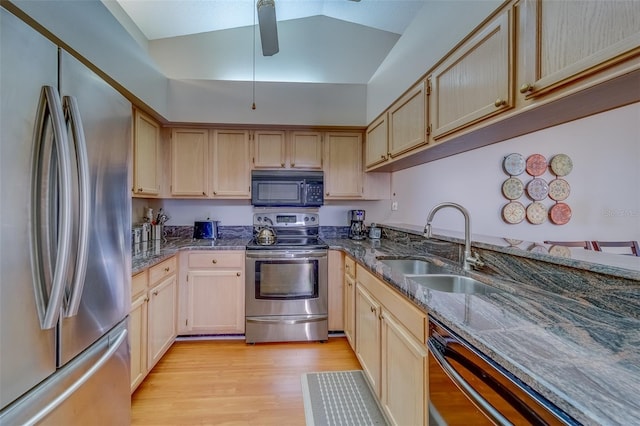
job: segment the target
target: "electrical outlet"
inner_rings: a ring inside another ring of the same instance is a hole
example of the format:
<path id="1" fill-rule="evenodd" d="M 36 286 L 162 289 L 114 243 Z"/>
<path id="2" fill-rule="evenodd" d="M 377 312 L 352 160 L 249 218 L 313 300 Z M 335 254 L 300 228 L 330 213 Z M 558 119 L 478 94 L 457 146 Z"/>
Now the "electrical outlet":
<path id="1" fill-rule="evenodd" d="M 393 201 L 392 203 L 391 210 L 393 211 L 397 211 L 398 209 L 398 203 L 397 201 Z"/>

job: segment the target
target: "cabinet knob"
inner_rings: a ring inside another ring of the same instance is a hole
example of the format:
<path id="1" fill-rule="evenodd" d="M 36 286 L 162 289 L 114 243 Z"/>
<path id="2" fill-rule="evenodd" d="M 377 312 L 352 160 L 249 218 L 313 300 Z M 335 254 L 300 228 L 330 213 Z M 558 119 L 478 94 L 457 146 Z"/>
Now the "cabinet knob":
<path id="1" fill-rule="evenodd" d="M 202 194 L 204 196 L 206 196 L 206 192 L 203 191 Z"/>
<path id="2" fill-rule="evenodd" d="M 375 313 L 376 312 L 376 308 L 374 307 L 369 308 L 372 310 L 370 311 Z"/>
<path id="3" fill-rule="evenodd" d="M 386 160 L 386 156 L 382 154 L 381 156 L 380 154 L 380 158 L 384 160 L 385 158 Z"/>
<path id="4" fill-rule="evenodd" d="M 295 163 L 291 163 L 291 167 L 295 167 Z"/>
<path id="5" fill-rule="evenodd" d="M 281 167 L 284 168 L 285 167 L 285 163 L 281 163 Z"/>
<path id="6" fill-rule="evenodd" d="M 507 101 L 499 98 L 494 102 L 495 107 L 499 107 L 503 106 L 507 104 Z"/>
<path id="7" fill-rule="evenodd" d="M 144 190 L 142 188 L 138 188 L 138 192 L 142 192 Z"/>
<path id="8" fill-rule="evenodd" d="M 170 268 L 169 267 L 165 267 L 164 270 L 165 272 L 169 272 L 170 270 Z"/>
<path id="9" fill-rule="evenodd" d="M 144 302 L 149 302 L 150 298 L 149 300 L 149 297 L 145 297 Z"/>
<path id="10" fill-rule="evenodd" d="M 212 263 L 215 264 L 217 263 L 217 260 L 216 259 L 212 259 Z"/>
<path id="11" fill-rule="evenodd" d="M 529 83 L 525 83 L 519 88 L 520 93 L 524 94 L 530 92 L 534 89 L 533 85 Z"/>
<path id="12" fill-rule="evenodd" d="M 329 196 L 329 192 L 326 192 L 325 195 L 328 196 Z"/>
<path id="13" fill-rule="evenodd" d="M 240 274 L 242 273 L 238 272 L 235 274 L 239 277 L 242 275 Z"/>
<path id="14" fill-rule="evenodd" d="M 213 191 L 213 195 L 217 195 L 217 192 L 215 191 Z"/>
<path id="15" fill-rule="evenodd" d="M 156 290 L 155 292 L 154 290 L 152 294 L 155 296 L 159 295 L 158 294 L 158 291 Z"/>

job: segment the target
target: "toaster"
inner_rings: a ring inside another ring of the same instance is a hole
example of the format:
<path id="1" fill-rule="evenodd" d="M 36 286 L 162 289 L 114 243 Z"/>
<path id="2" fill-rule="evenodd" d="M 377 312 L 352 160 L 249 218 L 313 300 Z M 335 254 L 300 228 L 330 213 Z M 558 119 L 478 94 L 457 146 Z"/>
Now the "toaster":
<path id="1" fill-rule="evenodd" d="M 193 239 L 218 239 L 218 225 L 219 221 L 214 221 L 208 220 L 206 221 L 194 221 L 194 228 Z"/>

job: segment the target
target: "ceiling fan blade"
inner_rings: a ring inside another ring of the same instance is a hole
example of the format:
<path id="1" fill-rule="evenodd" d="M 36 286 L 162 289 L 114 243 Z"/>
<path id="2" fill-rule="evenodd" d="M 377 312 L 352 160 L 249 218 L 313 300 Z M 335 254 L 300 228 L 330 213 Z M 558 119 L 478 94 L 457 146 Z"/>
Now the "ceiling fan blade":
<path id="1" fill-rule="evenodd" d="M 262 45 L 263 56 L 271 56 L 279 52 L 275 4 L 275 0 L 258 0 L 257 5 L 257 11 L 259 23 L 261 41 Z"/>

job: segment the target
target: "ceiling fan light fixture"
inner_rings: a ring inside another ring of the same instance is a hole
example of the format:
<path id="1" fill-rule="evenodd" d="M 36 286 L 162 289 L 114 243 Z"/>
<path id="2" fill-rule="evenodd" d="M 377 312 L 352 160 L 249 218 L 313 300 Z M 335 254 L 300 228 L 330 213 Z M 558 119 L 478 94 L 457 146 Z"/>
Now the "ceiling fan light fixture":
<path id="1" fill-rule="evenodd" d="M 275 0 L 257 0 L 257 10 L 260 32 L 263 56 L 271 56 L 279 52 L 275 4 Z"/>

